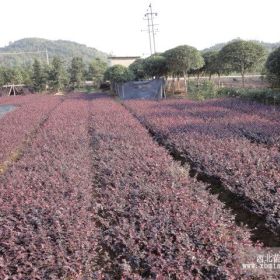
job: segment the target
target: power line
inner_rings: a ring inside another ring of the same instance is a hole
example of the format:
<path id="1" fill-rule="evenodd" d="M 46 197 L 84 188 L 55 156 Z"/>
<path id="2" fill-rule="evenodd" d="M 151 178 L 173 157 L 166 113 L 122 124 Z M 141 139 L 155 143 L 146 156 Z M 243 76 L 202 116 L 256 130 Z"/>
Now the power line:
<path id="1" fill-rule="evenodd" d="M 156 48 L 155 35 L 158 30 L 154 27 L 158 25 L 156 24 L 154 24 L 154 20 L 158 13 L 154 12 L 153 13 L 152 4 L 150 3 L 149 7 L 147 10 L 147 11 L 144 16 L 144 20 L 147 20 L 147 30 L 141 30 L 148 32 L 149 38 L 149 43 L 151 56 L 154 53 L 156 53 Z"/>
<path id="2" fill-rule="evenodd" d="M 25 51 L 21 52 L 0 52 L 0 55 L 15 55 L 30 54 L 37 54 L 44 53 L 46 56 L 46 61 L 49 66 L 49 58 L 48 51 L 47 49 L 43 51 L 29 51 L 23 52 Z"/>

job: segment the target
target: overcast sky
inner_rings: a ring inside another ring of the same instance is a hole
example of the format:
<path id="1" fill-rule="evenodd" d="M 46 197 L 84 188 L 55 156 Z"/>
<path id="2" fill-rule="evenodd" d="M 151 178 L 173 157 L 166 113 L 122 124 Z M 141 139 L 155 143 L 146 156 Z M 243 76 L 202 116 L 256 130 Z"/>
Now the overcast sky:
<path id="1" fill-rule="evenodd" d="M 7 46 L 9 42 L 28 37 L 37 37 L 49 39 L 61 39 L 75 41 L 114 55 L 138 55 L 149 54 L 149 47 L 148 34 L 140 30 L 146 28 L 146 22 L 142 19 L 151 1 L 153 8 L 158 14 L 156 21 L 159 31 L 156 37 L 156 43 L 157 51 L 163 51 L 181 44 L 188 44 L 201 49 L 239 37 L 243 39 L 254 39 L 269 42 L 275 42 L 280 41 L 280 0 L 267 0 L 263 1 L 245 0 L 236 0 L 232 1 L 224 0 L 175 0 L 169 1 L 157 0 L 37 0 L 2 0 L 1 7 L 0 25 L 1 27 L 0 46 Z"/>

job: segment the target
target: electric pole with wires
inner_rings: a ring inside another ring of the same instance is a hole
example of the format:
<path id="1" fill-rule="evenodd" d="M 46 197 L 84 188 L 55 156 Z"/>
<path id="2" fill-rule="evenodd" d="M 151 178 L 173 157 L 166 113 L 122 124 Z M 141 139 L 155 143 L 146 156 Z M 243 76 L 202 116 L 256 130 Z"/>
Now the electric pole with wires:
<path id="1" fill-rule="evenodd" d="M 158 30 L 158 29 L 154 27 L 158 25 L 154 23 L 154 20 L 155 18 L 158 14 L 154 12 L 153 13 L 152 4 L 150 4 L 148 9 L 144 16 L 144 20 L 147 20 L 147 30 L 141 30 L 148 32 L 149 37 L 149 41 L 150 51 L 151 55 L 156 53 L 156 48 L 155 35 Z"/>

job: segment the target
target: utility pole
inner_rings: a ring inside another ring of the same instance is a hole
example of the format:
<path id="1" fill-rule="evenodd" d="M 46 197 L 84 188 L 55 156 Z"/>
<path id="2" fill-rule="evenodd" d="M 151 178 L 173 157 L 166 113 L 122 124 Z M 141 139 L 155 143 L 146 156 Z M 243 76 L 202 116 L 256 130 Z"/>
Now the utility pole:
<path id="1" fill-rule="evenodd" d="M 145 19 L 146 19 L 148 23 L 147 27 L 149 28 L 146 30 L 148 32 L 149 40 L 150 53 L 152 56 L 153 51 L 152 46 L 151 36 L 151 32 L 150 27 L 151 27 L 150 22 L 150 18 L 146 13 L 145 15 Z"/>
<path id="2" fill-rule="evenodd" d="M 147 31 L 149 36 L 149 41 L 150 51 L 151 55 L 155 53 L 156 53 L 155 35 L 155 33 L 159 30 L 155 29 L 154 19 L 158 14 L 154 12 L 153 12 L 152 8 L 152 4 L 149 5 L 149 9 L 147 9 L 147 11 L 144 16 L 146 17 L 143 19 L 147 20 L 147 30 L 143 30 L 143 31 Z"/>
<path id="3" fill-rule="evenodd" d="M 154 49 L 154 53 L 156 53 L 155 37 L 155 33 L 154 22 L 154 16 L 157 16 L 157 13 L 153 13 L 152 9 L 152 5 L 151 2 L 149 6 L 150 10 L 150 14 L 149 12 L 151 19 L 151 30 L 153 37 L 153 43 Z"/>
<path id="4" fill-rule="evenodd" d="M 47 65 L 49 65 L 49 57 L 47 48 L 46 47 L 45 54 L 46 52 L 46 57 Z"/>
<path id="5" fill-rule="evenodd" d="M 42 54 L 40 57 L 41 59 L 43 54 L 45 54 L 46 56 L 46 61 L 48 66 L 49 64 L 49 56 L 48 51 L 47 49 L 40 51 L 39 49 L 36 51 L 29 51 L 13 52 L 0 52 L 0 56 L 3 55 L 11 56 L 13 55 L 17 55 L 34 54 Z"/>

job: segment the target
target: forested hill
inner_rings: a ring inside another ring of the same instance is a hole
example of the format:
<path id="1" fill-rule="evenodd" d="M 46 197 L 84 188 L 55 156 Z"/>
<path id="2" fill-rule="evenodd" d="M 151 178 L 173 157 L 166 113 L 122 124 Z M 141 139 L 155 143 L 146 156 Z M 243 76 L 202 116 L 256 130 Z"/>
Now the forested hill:
<path id="1" fill-rule="evenodd" d="M 279 47 L 280 47 L 280 42 L 273 43 L 269 43 L 260 41 L 253 41 L 258 43 L 260 44 L 266 49 L 267 49 L 268 52 L 270 52 Z M 218 43 L 211 47 L 207 48 L 201 51 L 204 51 L 202 52 L 211 51 L 218 51 L 222 49 L 227 43 Z"/>
<path id="2" fill-rule="evenodd" d="M 7 46 L 0 49 L 0 53 L 26 52 L 43 51 L 47 49 L 50 61 L 54 56 L 59 56 L 65 60 L 66 64 L 68 64 L 74 56 L 82 57 L 85 63 L 91 62 L 94 58 L 98 57 L 105 60 L 107 59 L 107 55 L 104 53 L 95 49 L 95 48 L 88 47 L 85 45 L 74 42 L 62 40 L 58 40 L 54 41 L 45 39 L 37 38 L 26 38 L 11 43 Z M 33 62 L 34 58 L 40 59 L 42 61 L 46 61 L 46 53 L 40 53 L 36 54 L 31 54 L 9 55 L 0 55 L 0 66 L 12 66 L 29 65 Z"/>

